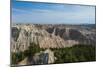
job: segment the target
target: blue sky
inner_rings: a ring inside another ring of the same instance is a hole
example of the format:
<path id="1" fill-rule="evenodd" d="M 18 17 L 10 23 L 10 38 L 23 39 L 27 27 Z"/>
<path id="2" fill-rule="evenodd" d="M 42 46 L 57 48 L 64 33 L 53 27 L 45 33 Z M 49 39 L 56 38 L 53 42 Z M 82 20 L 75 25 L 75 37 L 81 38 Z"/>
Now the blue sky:
<path id="1" fill-rule="evenodd" d="M 12 22 L 15 23 L 28 23 L 43 24 L 83 24 L 87 23 L 90 24 L 94 24 L 95 22 L 95 6 L 84 6 L 76 5 L 60 4 L 52 4 L 46 3 L 30 2 L 19 2 L 13 1 L 12 6 Z"/>

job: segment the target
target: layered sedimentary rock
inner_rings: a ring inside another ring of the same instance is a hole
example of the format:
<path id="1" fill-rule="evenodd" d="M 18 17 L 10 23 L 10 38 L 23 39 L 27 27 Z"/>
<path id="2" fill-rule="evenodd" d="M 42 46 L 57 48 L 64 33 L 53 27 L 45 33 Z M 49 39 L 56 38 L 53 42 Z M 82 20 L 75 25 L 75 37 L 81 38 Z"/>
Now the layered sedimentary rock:
<path id="1" fill-rule="evenodd" d="M 34 43 L 39 45 L 41 49 L 42 48 L 57 48 L 70 47 L 77 44 L 95 44 L 95 28 L 87 28 L 84 26 L 68 25 L 45 25 L 29 24 L 16 24 L 12 26 L 12 30 L 11 45 L 11 51 L 14 52 L 23 51 L 27 49 L 28 49 L 28 48 L 30 45 L 30 43 L 34 42 Z"/>
<path id="2" fill-rule="evenodd" d="M 56 58 L 55 56 L 54 58 L 54 52 L 49 49 L 48 49 L 44 51 L 39 52 L 41 53 L 36 53 L 35 55 L 31 57 L 27 57 L 23 60 L 18 63 L 18 65 L 30 65 L 34 64 L 32 65 L 41 64 L 50 64 L 55 62 Z"/>

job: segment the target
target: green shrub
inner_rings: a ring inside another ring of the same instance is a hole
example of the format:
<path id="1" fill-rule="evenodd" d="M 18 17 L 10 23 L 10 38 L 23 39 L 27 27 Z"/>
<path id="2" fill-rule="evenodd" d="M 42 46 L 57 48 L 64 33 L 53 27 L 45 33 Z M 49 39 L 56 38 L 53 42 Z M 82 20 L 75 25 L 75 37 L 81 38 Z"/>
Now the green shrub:
<path id="1" fill-rule="evenodd" d="M 96 60 L 96 56 L 95 51 L 96 53 L 95 48 L 95 46 L 89 45 L 76 45 L 74 46 L 69 48 L 65 47 L 67 48 L 61 48 L 53 51 L 56 53 L 54 53 L 57 58 L 56 62 L 54 63 L 67 63 L 78 62 L 82 62 L 86 61 L 84 62 L 89 61 L 95 61 Z"/>
<path id="2" fill-rule="evenodd" d="M 66 63 L 79 62 L 94 61 L 96 60 L 96 47 L 92 45 L 85 45 L 79 44 L 81 45 L 76 45 L 72 47 L 60 48 L 52 48 L 50 49 L 54 52 L 54 56 L 58 59 L 54 62 L 57 63 Z M 12 62 L 10 63 L 15 64 L 16 64 L 20 61 L 24 59 L 26 57 L 32 57 L 34 54 L 39 52 L 42 51 L 46 50 L 47 49 L 43 49 L 39 47 L 39 44 L 31 43 L 30 44 L 30 45 L 27 51 L 26 49 L 24 52 L 12 53 L 10 54 L 12 55 L 11 58 Z"/>

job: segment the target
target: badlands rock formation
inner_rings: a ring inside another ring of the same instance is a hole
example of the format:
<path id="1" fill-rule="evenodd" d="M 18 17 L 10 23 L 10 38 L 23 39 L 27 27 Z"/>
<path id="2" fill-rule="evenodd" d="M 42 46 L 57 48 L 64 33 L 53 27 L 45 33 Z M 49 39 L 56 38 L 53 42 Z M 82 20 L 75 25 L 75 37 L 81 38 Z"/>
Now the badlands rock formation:
<path id="1" fill-rule="evenodd" d="M 33 57 L 29 58 L 31 57 L 26 57 L 25 59 L 18 63 L 18 65 L 30 65 L 43 64 L 49 64 L 54 63 L 54 62 L 56 59 L 56 57 L 54 57 L 54 52 L 49 49 L 48 49 L 44 51 L 39 52 L 41 53 L 36 53 Z"/>
<path id="2" fill-rule="evenodd" d="M 11 40 L 11 52 L 15 52 L 22 51 L 26 50 L 30 44 L 30 43 L 34 42 L 35 44 L 39 44 L 40 48 L 57 48 L 70 47 L 77 44 L 90 44 L 95 45 L 95 38 L 96 40 L 95 35 L 96 35 L 95 31 L 95 28 L 93 28 L 90 26 L 91 27 L 87 27 L 80 25 L 49 25 L 51 24 L 46 25 L 32 24 L 16 24 L 12 26 L 12 31 L 11 35 L 12 33 Z"/>

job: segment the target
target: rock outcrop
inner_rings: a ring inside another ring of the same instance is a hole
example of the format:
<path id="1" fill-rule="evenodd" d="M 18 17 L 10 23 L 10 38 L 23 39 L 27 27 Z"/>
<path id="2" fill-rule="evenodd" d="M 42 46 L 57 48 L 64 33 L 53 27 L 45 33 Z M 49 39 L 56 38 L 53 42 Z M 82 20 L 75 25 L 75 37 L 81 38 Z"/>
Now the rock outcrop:
<path id="1" fill-rule="evenodd" d="M 35 64 L 33 65 L 42 64 L 50 64 L 55 62 L 56 58 L 54 55 L 54 52 L 49 49 L 48 49 L 44 51 L 39 52 L 41 53 L 36 53 L 34 56 L 30 57 L 26 57 L 25 59 L 18 63 L 18 65 L 31 65 Z"/>
<path id="2" fill-rule="evenodd" d="M 49 25 L 45 25 L 29 24 L 14 24 L 16 25 L 12 26 L 12 30 L 11 45 L 11 51 L 13 52 L 24 51 L 29 48 L 30 43 L 34 42 L 35 44 L 39 44 L 40 48 L 57 48 L 70 47 L 77 44 L 94 44 L 94 46 L 96 41 L 94 40 L 96 39 L 95 37 L 96 33 L 95 32 L 95 28 L 85 28 L 84 26 L 78 25 L 80 26 L 74 25 L 51 25 L 47 24 Z"/>

